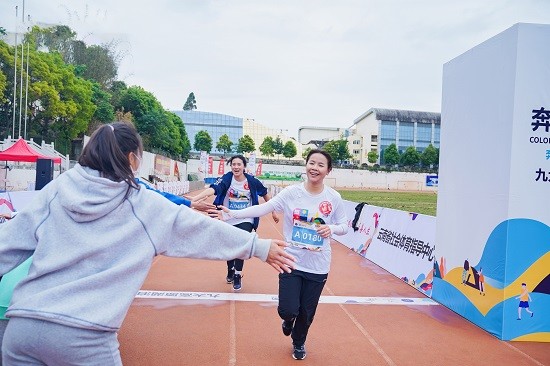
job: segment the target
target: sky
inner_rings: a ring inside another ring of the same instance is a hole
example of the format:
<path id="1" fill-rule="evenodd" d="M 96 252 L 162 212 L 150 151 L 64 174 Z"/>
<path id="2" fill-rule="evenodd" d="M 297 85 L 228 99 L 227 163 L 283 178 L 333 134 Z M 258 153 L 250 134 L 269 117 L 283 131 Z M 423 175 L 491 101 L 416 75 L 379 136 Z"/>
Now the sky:
<path id="1" fill-rule="evenodd" d="M 248 118 L 296 138 L 300 126 L 349 128 L 355 119 L 371 108 L 383 108 L 435 112 L 441 112 L 442 72 L 445 63 L 518 23 L 550 23 L 550 0 L 232 0 L 102 0 L 86 1 L 0 0 L 0 24 L 11 33 L 21 21 L 23 4 L 32 22 L 69 25 L 87 45 L 114 41 L 120 58 L 118 78 L 130 85 L 137 85 L 154 94 L 166 110 L 181 110 L 190 92 L 195 94 L 198 110 Z"/>

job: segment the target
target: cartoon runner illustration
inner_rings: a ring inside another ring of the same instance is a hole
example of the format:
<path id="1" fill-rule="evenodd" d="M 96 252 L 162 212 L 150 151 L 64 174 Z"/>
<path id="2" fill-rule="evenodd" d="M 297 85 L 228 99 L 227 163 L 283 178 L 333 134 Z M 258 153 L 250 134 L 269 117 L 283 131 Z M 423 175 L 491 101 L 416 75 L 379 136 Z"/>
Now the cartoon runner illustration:
<path id="1" fill-rule="evenodd" d="M 462 283 L 465 284 L 467 280 L 467 277 L 470 266 L 469 265 L 468 259 L 467 258 L 464 262 L 463 270 L 462 275 Z"/>
<path id="2" fill-rule="evenodd" d="M 482 273 L 482 267 L 480 267 L 479 272 L 479 287 L 480 295 L 481 295 L 485 296 L 484 287 L 484 275 Z"/>
<path id="3" fill-rule="evenodd" d="M 522 307 L 523 309 L 524 307 L 526 311 L 531 314 L 531 318 L 532 316 L 533 318 L 534 312 L 530 311 L 529 308 L 529 301 L 532 301 L 526 286 L 526 283 L 522 283 L 522 293 L 515 299 L 519 299 L 520 301 L 518 308 L 518 316 L 517 320 L 521 320 Z"/>

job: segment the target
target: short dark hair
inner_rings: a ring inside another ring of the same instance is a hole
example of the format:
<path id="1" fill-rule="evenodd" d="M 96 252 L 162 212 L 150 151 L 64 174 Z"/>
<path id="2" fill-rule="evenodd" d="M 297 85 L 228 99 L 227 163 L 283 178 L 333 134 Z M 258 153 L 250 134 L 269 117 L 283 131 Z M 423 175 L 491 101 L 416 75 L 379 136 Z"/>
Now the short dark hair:
<path id="1" fill-rule="evenodd" d="M 129 185 L 125 198 L 128 197 L 131 188 L 140 189 L 136 182 L 128 156 L 132 152 L 141 157 L 143 150 L 142 140 L 132 124 L 121 122 L 117 122 L 109 124 L 105 124 L 97 128 L 84 148 L 78 160 L 78 164 L 101 172 L 102 176 L 117 182 L 124 181 Z"/>
<path id="2" fill-rule="evenodd" d="M 247 165 L 247 161 L 246 158 L 242 155 L 238 154 L 240 155 L 235 155 L 228 159 L 227 164 L 227 165 L 231 165 L 231 164 L 234 159 L 240 159 L 243 163 L 244 167 L 248 166 Z"/>
<path id="3" fill-rule="evenodd" d="M 327 160 L 328 170 L 331 171 L 332 169 L 332 158 L 330 154 L 326 151 L 321 149 L 313 149 L 308 152 L 306 159 L 306 165 L 312 155 L 315 154 L 320 154 L 324 156 Z"/>

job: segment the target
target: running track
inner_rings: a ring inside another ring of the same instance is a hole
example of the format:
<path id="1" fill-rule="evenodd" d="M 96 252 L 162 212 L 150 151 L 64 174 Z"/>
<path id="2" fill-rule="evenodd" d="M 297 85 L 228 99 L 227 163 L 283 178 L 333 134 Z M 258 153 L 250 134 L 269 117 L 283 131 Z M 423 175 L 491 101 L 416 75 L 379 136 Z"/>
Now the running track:
<path id="1" fill-rule="evenodd" d="M 134 301 L 119 334 L 120 348 L 123 362 L 125 366 L 218 365 L 359 365 L 546 365 L 550 366 L 550 343 L 520 342 L 507 342 L 501 341 L 441 305 L 433 304 L 419 292 L 392 275 L 333 240 L 333 255 L 331 272 L 306 343 L 307 357 L 302 362 L 291 358 L 291 338 L 283 336 L 273 296 L 277 295 L 277 271 L 256 258 L 245 262 L 242 291 L 234 294 L 231 285 L 225 284 L 226 266 L 225 262 L 157 257 L 138 297 Z M 262 218 L 258 233 L 262 238 L 282 238 L 282 223 L 276 224 L 269 215 Z M 366 304 L 345 304 L 343 297 L 359 297 Z"/>

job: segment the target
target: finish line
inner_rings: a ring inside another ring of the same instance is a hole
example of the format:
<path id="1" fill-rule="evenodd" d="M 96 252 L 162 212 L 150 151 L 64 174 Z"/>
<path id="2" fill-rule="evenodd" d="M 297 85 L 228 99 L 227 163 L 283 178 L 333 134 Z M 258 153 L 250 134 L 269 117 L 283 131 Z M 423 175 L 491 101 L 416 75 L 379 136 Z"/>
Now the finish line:
<path id="1" fill-rule="evenodd" d="M 204 292 L 186 292 L 164 291 L 158 291 L 140 290 L 135 297 L 137 299 L 160 299 L 185 300 L 226 301 L 268 302 L 278 302 L 278 296 L 269 294 L 228 293 Z M 319 303 L 328 304 L 347 304 L 370 305 L 412 305 L 417 306 L 440 305 L 430 298 L 415 298 L 393 297 L 362 297 L 340 296 L 321 296 Z"/>

